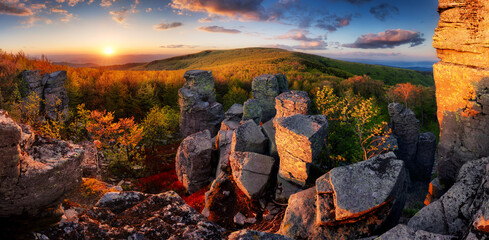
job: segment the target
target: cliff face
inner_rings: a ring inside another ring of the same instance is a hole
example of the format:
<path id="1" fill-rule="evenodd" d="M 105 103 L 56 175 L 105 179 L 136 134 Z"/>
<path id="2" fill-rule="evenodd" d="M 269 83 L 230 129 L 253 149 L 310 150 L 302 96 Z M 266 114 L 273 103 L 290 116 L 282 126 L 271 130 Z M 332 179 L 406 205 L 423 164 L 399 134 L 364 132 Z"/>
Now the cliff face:
<path id="1" fill-rule="evenodd" d="M 439 147 L 439 161 L 438 170 L 441 179 L 447 183 L 453 183 L 459 170 L 463 163 L 489 155 L 489 131 L 488 127 L 489 119 L 489 95 L 487 91 L 489 87 L 489 80 L 485 77 L 489 77 L 489 2 L 484 0 L 439 0 L 439 6 L 440 20 L 435 31 L 433 46 L 437 49 L 437 53 L 441 61 L 433 66 L 436 88 L 436 92 L 438 111 L 437 113 L 441 128 L 441 133 Z"/>

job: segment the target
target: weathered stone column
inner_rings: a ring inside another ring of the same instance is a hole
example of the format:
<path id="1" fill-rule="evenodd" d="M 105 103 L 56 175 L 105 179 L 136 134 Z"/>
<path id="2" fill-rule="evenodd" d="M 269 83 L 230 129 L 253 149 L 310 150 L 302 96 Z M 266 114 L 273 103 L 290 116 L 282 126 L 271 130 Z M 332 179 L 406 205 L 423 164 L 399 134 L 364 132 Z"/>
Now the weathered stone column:
<path id="1" fill-rule="evenodd" d="M 435 64 L 433 68 L 435 80 L 438 112 L 437 113 L 441 129 L 439 148 L 438 173 L 441 181 L 450 184 L 454 181 L 460 168 L 463 163 L 489 155 L 489 119 L 487 113 L 489 113 L 489 95 L 487 91 L 489 87 L 489 25 L 489 1 L 477 0 L 439 0 L 439 7 L 440 19 L 433 38 L 433 44 L 441 61 Z"/>

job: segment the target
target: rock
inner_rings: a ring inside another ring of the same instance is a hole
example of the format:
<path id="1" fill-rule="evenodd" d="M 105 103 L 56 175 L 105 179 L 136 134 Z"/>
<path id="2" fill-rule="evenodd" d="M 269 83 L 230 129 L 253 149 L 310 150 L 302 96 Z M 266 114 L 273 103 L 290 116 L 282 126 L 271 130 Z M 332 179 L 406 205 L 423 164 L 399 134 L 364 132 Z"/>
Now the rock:
<path id="1" fill-rule="evenodd" d="M 409 108 L 405 109 L 402 104 L 396 103 L 389 103 L 388 108 L 389 114 L 391 118 L 390 125 L 392 132 L 397 139 L 398 145 L 398 150 L 394 152 L 398 158 L 406 162 L 406 166 L 410 174 L 417 172 L 418 169 L 416 165 L 416 151 L 418 142 L 419 126 L 419 120 L 417 120 L 415 114 Z"/>
<path id="2" fill-rule="evenodd" d="M 279 172 L 282 177 L 299 185 L 304 186 L 308 177 L 311 165 L 318 165 L 316 159 L 325 144 L 328 131 L 328 124 L 326 116 L 320 115 L 309 116 L 298 114 L 293 116 L 282 118 L 276 118 L 274 121 L 275 131 L 276 129 L 275 137 L 278 153 L 280 157 L 280 163 Z"/>
<path id="3" fill-rule="evenodd" d="M 315 215 L 316 207 L 315 203 L 316 189 L 317 188 L 313 187 L 306 190 L 301 191 L 295 194 L 291 195 L 288 201 L 288 206 L 284 215 L 278 234 L 284 235 L 293 239 L 313 239 L 314 236 L 311 236 L 311 232 L 316 228 L 315 222 L 316 218 Z"/>
<path id="4" fill-rule="evenodd" d="M 262 120 L 262 108 L 259 100 L 255 99 L 248 99 L 244 104 L 243 111 L 243 115 L 242 120 L 245 121 L 252 119 L 256 124 L 260 124 Z"/>
<path id="5" fill-rule="evenodd" d="M 275 76 L 277 79 L 279 91 L 279 93 L 287 92 L 288 90 L 288 82 L 287 77 L 283 74 L 275 74 Z"/>
<path id="6" fill-rule="evenodd" d="M 244 225 L 245 223 L 245 221 L 246 217 L 242 214 L 239 212 L 234 216 L 233 220 L 235 224 L 240 225 Z"/>
<path id="7" fill-rule="evenodd" d="M 297 185 L 288 181 L 282 177 L 278 173 L 277 178 L 277 187 L 275 197 L 276 201 L 277 200 L 283 201 L 289 199 L 289 197 L 293 194 L 294 194 L 303 190 L 302 186 Z"/>
<path id="8" fill-rule="evenodd" d="M 309 98 L 307 93 L 303 91 L 290 91 L 282 93 L 275 98 L 275 105 L 277 113 L 275 118 L 284 117 L 288 117 L 296 114 L 300 114 L 305 115 L 309 114 L 311 102 Z"/>
<path id="9" fill-rule="evenodd" d="M 109 208 L 112 213 L 118 214 L 134 206 L 148 197 L 149 195 L 139 192 L 129 191 L 127 192 L 109 192 L 103 195 L 100 199 L 94 206 L 104 208 Z"/>
<path id="10" fill-rule="evenodd" d="M 94 178 L 100 177 L 100 173 L 99 154 L 97 149 L 94 143 L 89 141 L 84 141 L 79 143 L 79 145 L 83 147 L 85 151 L 81 165 L 83 178 L 84 177 L 96 177 Z"/>
<path id="11" fill-rule="evenodd" d="M 489 130 L 487 126 L 489 120 L 487 103 L 488 95 L 486 89 L 488 85 L 487 81 L 489 63 L 487 58 L 488 50 L 485 41 L 489 32 L 489 23 L 486 17 L 489 11 L 489 7 L 486 1 L 466 1 L 445 0 L 439 2 L 438 10 L 441 16 L 433 38 L 433 45 L 437 50 L 437 55 L 442 60 L 433 66 L 433 70 L 436 86 L 437 114 L 441 129 L 437 163 L 440 181 L 449 187 L 454 183 L 459 169 L 466 162 L 489 156 Z M 460 19 L 460 21 L 453 21 L 453 19 Z"/>
<path id="12" fill-rule="evenodd" d="M 245 229 L 237 231 L 231 233 L 228 238 L 230 240 L 254 240 L 258 239 L 263 240 L 290 240 L 292 239 L 282 235 L 265 232 L 261 232 L 253 230 Z"/>
<path id="13" fill-rule="evenodd" d="M 219 154 L 219 160 L 216 172 L 216 180 L 220 174 L 222 170 L 222 169 L 227 167 L 229 162 L 229 156 L 231 151 L 231 147 L 232 137 L 234 133 L 234 131 L 228 130 L 220 130 L 217 136 L 217 142 Z"/>
<path id="14" fill-rule="evenodd" d="M 273 119 L 263 124 L 262 127 L 263 132 L 268 139 L 269 139 L 268 150 L 268 154 L 276 159 L 278 159 L 278 153 L 275 138 L 275 129 L 273 121 Z"/>
<path id="15" fill-rule="evenodd" d="M 67 91 L 64 87 L 64 84 L 67 78 L 67 71 L 58 71 L 50 74 L 45 74 L 43 78 L 44 92 L 43 94 L 45 103 L 44 107 L 46 116 L 48 119 L 57 120 L 61 118 L 61 120 L 67 119 L 69 113 L 69 109 L 68 105 L 69 101 Z"/>
<path id="16" fill-rule="evenodd" d="M 275 107 L 275 103 L 274 101 L 275 97 L 279 95 L 279 85 L 276 76 L 267 74 L 265 74 L 254 78 L 252 82 L 252 94 L 254 99 L 258 100 L 262 110 L 262 121 L 264 122 L 268 121 L 274 117 L 276 113 Z"/>
<path id="17" fill-rule="evenodd" d="M 254 152 L 264 154 L 267 152 L 267 140 L 261 130 L 259 126 L 257 126 L 253 120 L 248 120 L 238 127 L 234 132 L 231 145 L 231 151 L 234 152 L 238 151 L 243 152 Z"/>
<path id="18" fill-rule="evenodd" d="M 486 199 L 482 205 L 482 206 L 479 212 L 477 213 L 476 218 L 472 224 L 475 229 L 486 234 L 489 234 L 489 201 Z"/>
<path id="19" fill-rule="evenodd" d="M 176 169 L 176 173 L 180 182 L 182 182 L 188 193 L 192 194 L 208 184 L 212 173 L 211 160 L 212 144 L 210 130 L 205 130 L 186 137 L 181 143 L 178 149 L 175 162 Z"/>
<path id="20" fill-rule="evenodd" d="M 235 122 L 237 121 L 226 120 L 226 119 L 222 121 L 220 130 L 234 130 L 240 126 L 240 122 L 239 121 Z"/>
<path id="21" fill-rule="evenodd" d="M 240 122 L 242 118 L 244 112 L 243 107 L 244 107 L 242 104 L 234 103 L 225 113 L 224 115 L 226 120 L 238 122 Z"/>
<path id="22" fill-rule="evenodd" d="M 417 150 L 416 154 L 415 163 L 417 171 L 411 172 L 410 175 L 412 180 L 417 181 L 430 182 L 434 163 L 435 162 L 436 144 L 436 136 L 431 132 L 427 132 L 425 133 L 420 133 L 418 139 Z"/>
<path id="23" fill-rule="evenodd" d="M 113 213 L 109 207 L 94 207 L 85 211 L 79 215 L 79 221 L 66 222 L 39 233 L 46 236 L 50 239 L 224 239 L 224 229 L 208 220 L 207 219 L 185 203 L 181 197 L 173 191 L 153 195 L 149 194 L 138 202 L 135 202 L 134 206 L 119 213 Z M 145 195 L 141 193 L 132 193 L 136 195 Z"/>
<path id="24" fill-rule="evenodd" d="M 355 239 L 369 237 L 382 230 L 387 229 L 397 222 L 404 204 L 406 191 L 406 172 L 403 161 L 396 159 L 394 153 L 388 153 L 353 165 L 335 168 L 317 180 L 316 187 L 305 190 L 290 196 L 287 209 L 280 228 L 279 233 L 294 239 Z"/>
<path id="25" fill-rule="evenodd" d="M 464 164 L 460 171 L 455 184 L 438 200 L 423 208 L 414 216 L 408 221 L 408 226 L 416 230 L 422 230 L 434 233 L 458 236 L 462 236 L 470 224 L 469 220 L 479 207 L 476 199 L 481 196 L 480 188 L 483 178 L 486 173 L 486 167 L 489 163 L 489 158 L 472 161 Z"/>
<path id="26" fill-rule="evenodd" d="M 66 71 L 59 71 L 49 74 L 45 74 L 42 78 L 39 70 L 28 70 L 21 73 L 24 82 L 27 88 L 21 93 L 24 97 L 24 106 L 36 104 L 38 107 L 37 111 L 40 115 L 52 120 L 61 120 L 63 121 L 67 119 L 69 112 L 68 106 L 69 100 L 64 84 L 67 78 L 67 74 Z M 36 98 L 29 98 L 28 95 L 35 93 L 39 102 L 31 102 Z M 40 111 L 44 108 L 44 112 Z"/>
<path id="27" fill-rule="evenodd" d="M 0 220 L 5 223 L 1 229 L 13 230 L 21 228 L 24 232 L 31 228 L 33 221 L 44 221 L 44 225 L 59 221 L 63 213 L 59 206 L 63 199 L 65 194 L 76 188 L 81 183 L 81 172 L 79 167 L 83 158 L 84 150 L 79 146 L 63 141 L 52 139 L 46 139 L 40 136 L 36 136 L 33 142 L 34 134 L 31 132 L 23 133 L 23 129 L 33 130 L 26 126 L 21 127 L 11 119 L 6 111 L 0 110 L 0 153 L 0 180 Z"/>
<path id="28" fill-rule="evenodd" d="M 416 231 L 403 224 L 400 224 L 386 232 L 377 238 L 375 239 L 384 240 L 396 239 L 411 240 L 453 240 L 458 239 L 454 236 L 444 235 L 427 232 L 422 230 Z"/>
<path id="29" fill-rule="evenodd" d="M 406 175 L 403 161 L 396 160 L 396 156 L 391 152 L 370 159 L 362 162 L 346 166 L 334 168 L 329 172 L 316 180 L 316 190 L 319 196 L 316 203 L 318 207 L 317 212 L 319 221 L 318 224 L 329 224 L 332 222 L 355 218 L 382 206 L 391 201 L 399 202 L 397 209 L 391 209 L 390 211 L 394 216 L 394 221 L 397 221 L 404 206 L 406 185 Z M 321 211 L 322 203 L 334 207 L 334 214 L 327 211 Z M 331 199 L 331 203 L 324 203 Z"/>
<path id="30" fill-rule="evenodd" d="M 220 128 L 221 123 L 224 117 L 222 104 L 215 102 L 214 80 L 213 80 L 211 71 L 192 70 L 185 72 L 184 76 L 186 81 L 183 87 L 179 89 L 180 125 L 183 137 L 208 129 L 213 137 L 215 136 Z"/>
<path id="31" fill-rule="evenodd" d="M 269 180 L 271 171 L 274 164 L 275 160 L 271 157 L 256 153 L 252 152 L 232 152 L 230 156 L 230 163 L 233 177 L 236 183 L 241 190 L 250 198 L 257 199 L 262 195 Z"/>

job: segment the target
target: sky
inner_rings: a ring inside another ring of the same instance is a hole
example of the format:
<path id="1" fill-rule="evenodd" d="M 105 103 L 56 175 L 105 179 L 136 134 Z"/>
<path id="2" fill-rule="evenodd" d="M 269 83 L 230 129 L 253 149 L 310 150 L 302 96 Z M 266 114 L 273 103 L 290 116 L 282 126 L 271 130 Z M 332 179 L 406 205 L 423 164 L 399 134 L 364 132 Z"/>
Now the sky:
<path id="1" fill-rule="evenodd" d="M 11 0 L 0 0 L 0 49 L 9 52 L 23 51 L 30 56 L 46 55 L 51 58 L 80 63 L 92 61 L 95 56 L 109 64 L 146 61 L 150 58 L 160 58 L 197 52 L 209 49 L 226 49 L 250 47 L 276 47 L 341 59 L 366 59 L 392 61 L 436 61 L 436 52 L 432 45 L 432 38 L 438 21 L 437 0 L 215 0 Z"/>

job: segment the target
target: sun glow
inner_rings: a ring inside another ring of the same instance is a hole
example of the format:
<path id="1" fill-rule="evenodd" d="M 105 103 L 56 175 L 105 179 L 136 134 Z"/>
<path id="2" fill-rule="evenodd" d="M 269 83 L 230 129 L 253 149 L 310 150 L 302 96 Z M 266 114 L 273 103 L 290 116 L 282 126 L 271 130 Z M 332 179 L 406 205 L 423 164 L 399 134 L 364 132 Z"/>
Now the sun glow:
<path id="1" fill-rule="evenodd" d="M 111 47 L 105 47 L 103 51 L 104 54 L 107 55 L 112 55 L 114 53 L 114 49 Z"/>

